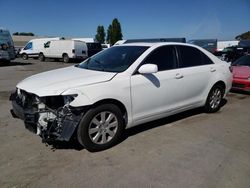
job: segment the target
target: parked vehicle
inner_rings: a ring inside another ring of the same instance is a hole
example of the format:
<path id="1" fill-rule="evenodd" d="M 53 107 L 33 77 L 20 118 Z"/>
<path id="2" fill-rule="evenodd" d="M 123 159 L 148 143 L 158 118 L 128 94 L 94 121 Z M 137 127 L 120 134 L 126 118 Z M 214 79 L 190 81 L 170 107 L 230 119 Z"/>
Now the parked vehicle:
<path id="1" fill-rule="evenodd" d="M 119 40 L 113 45 L 120 45 L 125 43 L 127 41 L 125 40 Z"/>
<path id="2" fill-rule="evenodd" d="M 110 44 L 101 44 L 103 50 L 104 49 L 110 48 Z"/>
<path id="3" fill-rule="evenodd" d="M 222 60 L 229 62 L 233 62 L 235 61 L 244 55 L 244 49 L 242 47 L 236 46 L 230 46 L 232 47 L 228 47 L 222 50 L 224 51 L 220 52 L 222 53 Z"/>
<path id="4" fill-rule="evenodd" d="M 10 61 L 10 57 L 8 52 L 7 49 L 8 48 L 6 44 L 0 44 L 0 63 L 5 63 L 5 62 L 9 63 Z"/>
<path id="5" fill-rule="evenodd" d="M 87 49 L 88 55 L 88 57 L 90 57 L 96 54 L 101 51 L 102 51 L 102 48 L 101 43 L 97 42 L 87 42 L 86 45 L 87 43 L 87 47 L 88 51 Z"/>
<path id="6" fill-rule="evenodd" d="M 88 50 L 87 51 L 88 57 L 90 57 L 101 51 L 102 51 L 103 48 L 102 47 L 101 43 L 97 42 L 94 38 L 74 38 L 71 40 L 79 40 L 85 42 L 86 42 Z"/>
<path id="7" fill-rule="evenodd" d="M 27 60 L 29 58 L 37 58 L 39 57 L 39 53 L 44 50 L 44 44 L 51 40 L 60 40 L 59 36 L 54 38 L 45 38 L 33 39 L 28 42 L 25 46 L 26 47 L 22 48 L 19 52 L 19 55 L 25 60 Z"/>
<path id="8" fill-rule="evenodd" d="M 132 43 L 109 48 L 84 61 L 78 65 L 38 74 L 22 81 L 16 86 L 17 90 L 10 97 L 13 107 L 12 113 L 13 117 L 18 117 L 24 120 L 26 126 L 42 137 L 45 142 L 49 140 L 62 140 L 67 141 L 75 134 L 78 141 L 90 151 L 97 151 L 109 148 L 118 142 L 124 129 L 194 108 L 203 107 L 209 113 L 218 111 L 221 107 L 221 102 L 231 88 L 232 76 L 230 65 L 220 60 L 212 54 L 201 48 L 193 45 L 181 43 Z"/>
<path id="9" fill-rule="evenodd" d="M 71 60 L 82 60 L 87 58 L 87 46 L 85 42 L 73 40 L 51 40 L 44 44 L 44 48 L 39 54 L 39 60 L 41 61 L 45 61 L 45 58 L 64 59 L 63 60 L 64 63 L 68 63 Z"/>
<path id="10" fill-rule="evenodd" d="M 216 54 L 217 46 L 217 39 L 197 39 L 193 40 L 189 40 L 188 43 L 196 45 L 201 47 L 214 54 L 215 52 Z"/>
<path id="11" fill-rule="evenodd" d="M 232 89 L 235 90 L 241 90 L 250 92 L 250 54 L 248 55 L 246 55 L 240 58 L 234 62 L 232 63 L 233 75 L 233 80 Z"/>
<path id="12" fill-rule="evenodd" d="M 8 62 L 15 59 L 15 50 L 13 41 L 9 31 L 6 29 L 0 28 L 0 62 L 4 62 L 2 61 Z"/>

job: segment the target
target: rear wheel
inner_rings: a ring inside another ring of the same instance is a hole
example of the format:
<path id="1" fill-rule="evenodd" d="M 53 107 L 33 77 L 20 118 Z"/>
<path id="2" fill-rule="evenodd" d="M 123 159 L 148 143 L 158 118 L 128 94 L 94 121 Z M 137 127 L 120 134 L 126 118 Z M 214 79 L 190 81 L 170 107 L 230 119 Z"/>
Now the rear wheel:
<path id="1" fill-rule="evenodd" d="M 98 106 L 91 109 L 86 113 L 79 124 L 77 132 L 77 136 L 79 143 L 83 145 L 87 150 L 92 151 L 99 151 L 110 148 L 118 142 L 124 129 L 124 123 L 122 114 L 120 108 L 113 104 L 104 104 L 99 106 Z"/>
<path id="2" fill-rule="evenodd" d="M 66 54 L 64 54 L 63 57 L 63 61 L 64 63 L 68 63 L 69 61 L 70 60 L 68 55 Z"/>
<path id="3" fill-rule="evenodd" d="M 45 61 L 45 57 L 42 52 L 41 54 L 40 52 L 39 57 L 40 62 L 41 61 Z"/>
<path id="4" fill-rule="evenodd" d="M 23 53 L 22 56 L 23 59 L 26 60 L 28 59 L 28 55 L 25 53 Z"/>
<path id="5" fill-rule="evenodd" d="M 224 92 L 225 92 L 223 87 L 221 85 L 217 84 L 218 85 L 213 86 L 209 93 L 209 94 L 206 101 L 205 107 L 205 111 L 208 113 L 213 113 L 219 111 L 221 107 L 221 103 L 223 98 Z"/>

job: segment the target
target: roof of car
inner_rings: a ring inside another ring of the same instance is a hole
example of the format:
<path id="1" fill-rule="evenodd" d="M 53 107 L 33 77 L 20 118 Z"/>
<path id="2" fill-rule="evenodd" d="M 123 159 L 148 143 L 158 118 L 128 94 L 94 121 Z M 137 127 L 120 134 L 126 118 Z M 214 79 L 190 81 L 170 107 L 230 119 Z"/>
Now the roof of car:
<path id="1" fill-rule="evenodd" d="M 116 46 L 145 46 L 150 47 L 155 46 L 170 45 L 177 45 L 192 46 L 196 46 L 191 44 L 186 43 L 176 42 L 151 42 L 153 43 L 148 42 L 144 42 L 142 43 L 129 43 L 118 45 Z"/>

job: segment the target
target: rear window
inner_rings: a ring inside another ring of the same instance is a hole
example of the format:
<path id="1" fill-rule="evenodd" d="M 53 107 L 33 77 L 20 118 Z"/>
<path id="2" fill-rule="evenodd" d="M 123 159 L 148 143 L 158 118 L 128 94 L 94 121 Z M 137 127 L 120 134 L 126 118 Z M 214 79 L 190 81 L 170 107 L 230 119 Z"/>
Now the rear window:
<path id="1" fill-rule="evenodd" d="M 209 58 L 202 52 L 196 48 L 188 46 L 178 46 L 179 51 L 180 61 L 179 67 L 181 68 L 197 66 L 212 64 L 214 64 L 213 63 L 210 58 Z"/>

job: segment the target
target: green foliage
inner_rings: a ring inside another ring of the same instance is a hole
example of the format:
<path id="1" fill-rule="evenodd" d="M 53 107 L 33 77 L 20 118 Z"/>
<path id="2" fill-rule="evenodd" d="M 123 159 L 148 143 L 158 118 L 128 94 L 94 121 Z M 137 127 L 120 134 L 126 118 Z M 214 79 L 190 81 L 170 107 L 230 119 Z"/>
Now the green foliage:
<path id="1" fill-rule="evenodd" d="M 33 36 L 35 35 L 31 32 L 14 32 L 13 35 L 20 36 Z"/>
<path id="2" fill-rule="evenodd" d="M 112 28 L 112 25 L 109 25 L 107 32 L 107 38 L 106 39 L 107 43 L 111 44 Z"/>
<path id="3" fill-rule="evenodd" d="M 122 40 L 123 35 L 122 34 L 121 25 L 117 18 L 113 19 L 111 26 L 110 24 L 107 31 L 107 39 L 106 39 L 108 43 L 112 45 L 118 41 L 118 40 Z"/>
<path id="4" fill-rule="evenodd" d="M 97 34 L 95 35 L 95 39 L 99 42 L 103 44 L 105 42 L 105 38 L 106 34 L 104 28 L 104 26 L 100 25 L 97 27 Z"/>
<path id="5" fill-rule="evenodd" d="M 243 33 L 235 37 L 236 40 L 245 40 L 250 39 L 250 31 Z"/>

